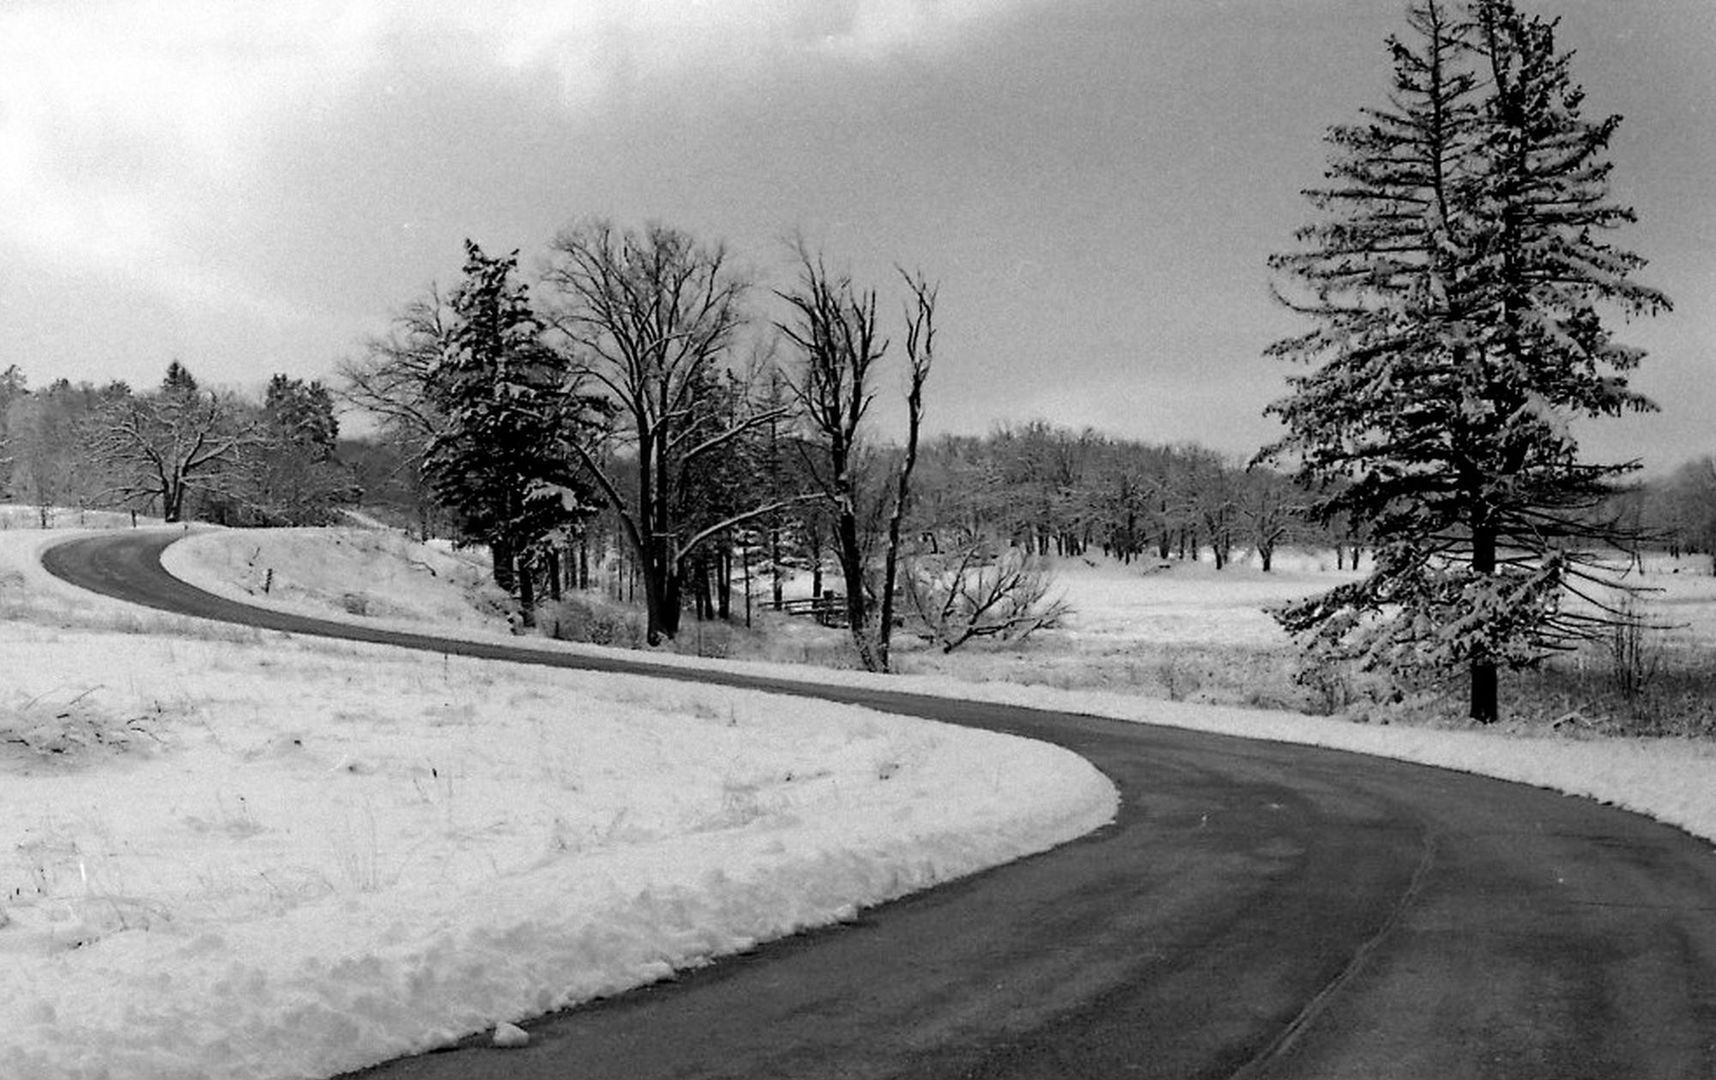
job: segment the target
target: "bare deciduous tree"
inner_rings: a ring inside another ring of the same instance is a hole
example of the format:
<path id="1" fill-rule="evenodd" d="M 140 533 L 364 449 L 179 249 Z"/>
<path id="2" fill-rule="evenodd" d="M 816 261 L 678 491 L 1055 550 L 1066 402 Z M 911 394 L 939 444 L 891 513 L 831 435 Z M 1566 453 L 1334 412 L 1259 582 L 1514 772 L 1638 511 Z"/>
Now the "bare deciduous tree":
<path id="1" fill-rule="evenodd" d="M 341 359 L 337 368 L 343 384 L 338 395 L 350 405 L 376 416 L 401 445 L 414 447 L 418 460 L 445 423 L 432 399 L 432 377 L 448 334 L 450 309 L 437 286 L 431 285 L 425 295 L 409 303 L 394 316 L 388 334 L 367 340 L 361 357 Z"/>
<path id="2" fill-rule="evenodd" d="M 796 310 L 795 324 L 776 324 L 802 355 L 801 367 L 790 383 L 818 452 L 811 464 L 815 483 L 834 510 L 833 528 L 836 554 L 842 572 L 848 623 L 862 664 L 868 670 L 883 670 L 871 634 L 866 567 L 868 561 L 859 526 L 859 459 L 861 426 L 873 400 L 870 371 L 885 353 L 888 342 L 878 336 L 875 291 L 857 291 L 849 277 L 833 278 L 820 259 L 801 244 L 798 249 L 801 271 L 798 290 L 779 294 Z"/>
<path id="3" fill-rule="evenodd" d="M 438 287 L 432 284 L 423 295 L 397 312 L 387 333 L 364 342 L 362 356 L 342 359 L 337 366 L 341 384 L 337 395 L 344 403 L 379 419 L 379 440 L 390 449 L 386 460 L 397 462 L 386 479 L 408 494 L 424 538 L 436 531 L 437 507 L 422 470 L 427 450 L 447 423 L 433 402 L 432 377 L 448 334 L 450 309 Z"/>
<path id="4" fill-rule="evenodd" d="M 1038 630 L 1054 628 L 1072 610 L 1064 598 L 1051 596 L 1052 578 L 1038 556 L 1014 546 L 995 557 L 990 544 L 980 537 L 968 534 L 942 556 L 913 559 L 902 580 L 902 587 L 922 637 L 949 653 L 970 641 L 985 638 L 1022 641 Z"/>
<path id="5" fill-rule="evenodd" d="M 744 319 L 739 305 L 746 285 L 729 267 L 725 247 L 701 245 L 686 233 L 656 223 L 639 232 L 619 230 L 597 219 L 563 231 L 553 242 L 543 281 L 560 296 L 550 321 L 563 337 L 577 375 L 603 387 L 621 421 L 613 432 L 623 453 L 610 455 L 580 442 L 570 448 L 616 514 L 625 541 L 636 554 L 644 579 L 650 643 L 678 634 L 686 558 L 701 545 L 779 507 L 779 503 L 744 509 L 716 522 L 688 525 L 687 511 L 699 466 L 728 452 L 743 436 L 781 414 L 764 408 L 743 408 L 723 418 L 710 413 L 710 395 Z M 630 486 L 614 466 L 632 466 Z"/>
<path id="6" fill-rule="evenodd" d="M 917 463 L 923 411 L 923 391 L 933 364 L 935 327 L 933 322 L 938 289 L 920 273 L 914 275 L 901 271 L 912 297 L 906 302 L 904 314 L 906 326 L 908 432 L 904 456 L 898 472 L 884 555 L 883 585 L 878 622 L 878 647 L 882 671 L 888 670 L 891 633 L 894 619 L 895 582 L 897 577 L 903 520 L 910 506 L 912 477 Z"/>
<path id="7" fill-rule="evenodd" d="M 183 521 L 188 494 L 196 488 L 216 489 L 222 475 L 257 438 L 235 404 L 218 393 L 197 389 L 193 383 L 175 383 L 171 378 L 160 390 L 144 395 L 129 395 L 112 401 L 99 416 L 91 446 L 94 455 L 115 476 L 115 494 L 121 502 L 158 502 L 165 522 Z"/>
<path id="8" fill-rule="evenodd" d="M 906 304 L 908 440 L 890 492 L 881 578 L 872 588 L 869 546 L 862 525 L 867 494 L 862 476 L 865 453 L 863 423 L 874 397 L 874 371 L 890 344 L 878 334 L 875 291 L 857 289 L 849 275 L 831 275 L 822 260 L 801 242 L 797 248 L 801 279 L 796 290 L 776 293 L 793 308 L 794 321 L 776 325 L 802 356 L 800 371 L 790 385 L 808 424 L 810 438 L 822 460 L 812 465 L 817 485 L 834 510 L 835 548 L 844 579 L 848 622 L 861 663 L 871 671 L 890 671 L 890 649 L 902 522 L 909 507 L 912 473 L 916 465 L 923 410 L 923 391 L 933 364 L 935 289 L 923 276 L 901 272 L 911 294 Z"/>
<path id="9" fill-rule="evenodd" d="M 1254 465 L 1246 470 L 1239 482 L 1240 492 L 1239 515 L 1247 536 L 1260 561 L 1263 572 L 1272 571 L 1275 552 L 1281 544 L 1289 538 L 1302 515 L 1301 494 L 1285 476 L 1259 465 Z"/>

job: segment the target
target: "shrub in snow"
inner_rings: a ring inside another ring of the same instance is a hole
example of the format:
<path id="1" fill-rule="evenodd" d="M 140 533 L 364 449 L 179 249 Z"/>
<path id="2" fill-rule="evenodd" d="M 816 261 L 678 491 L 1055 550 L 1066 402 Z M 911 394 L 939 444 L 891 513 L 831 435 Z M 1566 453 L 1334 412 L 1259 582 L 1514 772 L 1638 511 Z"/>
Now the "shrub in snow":
<path id="1" fill-rule="evenodd" d="M 636 610 L 611 605 L 591 596 L 570 596 L 562 600 L 546 605 L 539 618 L 539 628 L 552 639 L 590 644 L 628 648 L 641 648 L 647 639 L 647 631 L 643 619 Z"/>
<path id="2" fill-rule="evenodd" d="M 1022 641 L 1038 630 L 1054 628 L 1072 610 L 1063 596 L 1050 596 L 1054 578 L 1036 555 L 1013 547 L 995 557 L 987 540 L 969 535 L 946 553 L 916 555 L 908 564 L 901 583 L 907 607 L 918 626 L 919 636 L 949 652 L 974 639 L 987 638 Z"/>

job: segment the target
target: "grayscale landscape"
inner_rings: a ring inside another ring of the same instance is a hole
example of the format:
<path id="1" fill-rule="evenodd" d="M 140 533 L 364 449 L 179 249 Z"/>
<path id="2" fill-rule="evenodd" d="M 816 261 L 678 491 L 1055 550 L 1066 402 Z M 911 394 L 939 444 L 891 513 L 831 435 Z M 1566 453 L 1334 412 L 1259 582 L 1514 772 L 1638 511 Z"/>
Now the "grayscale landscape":
<path id="1" fill-rule="evenodd" d="M 1703 368 L 1715 343 L 1715 10 L 1698 0 L 1629 7 L 1586 0 L 1065 0 L 581 0 L 575 3 L 24 3 L 0 12 L 0 739 L 0 1080 L 401 1077 L 1710 1077 L 1716 1064 L 1716 398 Z"/>

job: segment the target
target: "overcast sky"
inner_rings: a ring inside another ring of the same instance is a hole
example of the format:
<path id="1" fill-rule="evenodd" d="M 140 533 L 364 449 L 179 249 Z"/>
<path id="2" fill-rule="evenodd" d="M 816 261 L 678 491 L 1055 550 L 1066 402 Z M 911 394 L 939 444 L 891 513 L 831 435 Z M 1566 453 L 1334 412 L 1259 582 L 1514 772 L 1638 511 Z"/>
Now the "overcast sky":
<path id="1" fill-rule="evenodd" d="M 556 230 L 583 216 L 662 221 L 726 243 L 762 283 L 783 284 L 792 273 L 783 238 L 796 231 L 887 293 L 896 262 L 941 280 L 940 351 L 929 403 L 933 430 L 981 433 L 997 422 L 1041 419 L 1155 441 L 1193 440 L 1242 455 L 1273 435 L 1259 410 L 1283 392 L 1286 366 L 1260 353 L 1297 323 L 1270 302 L 1265 261 L 1310 214 L 1298 191 L 1320 180 L 1324 129 L 1381 102 L 1390 75 L 1383 39 L 1401 28 L 1404 0 L 364 0 L 0 1 L 0 367 L 16 362 L 37 387 L 59 377 L 151 385 L 175 357 L 206 382 L 256 391 L 273 371 L 321 378 L 431 281 L 454 282 L 465 237 L 533 263 Z M 1642 219 L 1621 239 L 1652 261 L 1641 279 L 1670 293 L 1678 310 L 1622 332 L 1651 353 L 1634 384 L 1664 405 L 1660 416 L 1587 428 L 1585 444 L 1600 458 L 1641 456 L 1656 469 L 1716 447 L 1716 3 L 1711 0 L 1561 0 L 1528 8 L 1559 13 L 1592 114 L 1622 113 L 1613 189 Z"/>

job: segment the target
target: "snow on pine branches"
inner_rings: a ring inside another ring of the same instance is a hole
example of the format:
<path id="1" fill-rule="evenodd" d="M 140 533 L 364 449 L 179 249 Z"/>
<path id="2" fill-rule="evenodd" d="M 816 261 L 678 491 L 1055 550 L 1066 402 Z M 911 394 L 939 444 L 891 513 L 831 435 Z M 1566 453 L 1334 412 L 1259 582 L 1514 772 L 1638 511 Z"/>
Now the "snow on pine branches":
<path id="1" fill-rule="evenodd" d="M 1581 463 L 1569 420 L 1655 409 L 1625 381 L 1643 353 L 1612 340 L 1605 318 L 1667 310 L 1667 297 L 1629 278 L 1645 261 L 1606 242 L 1606 235 L 1635 216 L 1609 199 L 1607 150 L 1619 118 L 1588 119 L 1565 52 L 1556 51 L 1553 20 L 1520 12 L 1511 0 L 1418 1 L 1407 11 L 1408 36 L 1388 41 L 1394 72 L 1386 106 L 1364 110 L 1362 122 L 1330 129 L 1327 186 L 1306 193 L 1321 218 L 1295 233 L 1300 249 L 1272 257 L 1279 298 L 1314 327 L 1272 346 L 1270 354 L 1312 368 L 1289 378 L 1290 395 L 1269 407 L 1289 432 L 1259 457 L 1295 462 L 1299 479 L 1322 491 L 1314 512 L 1367 524 L 1378 558 L 1371 578 L 1282 610 L 1280 620 L 1322 658 L 1354 659 L 1395 673 L 1468 670 L 1473 719 L 1495 720 L 1498 669 L 1528 665 L 1591 630 L 1592 620 L 1562 611 L 1565 590 L 1596 598 L 1614 581 L 1604 559 L 1633 539 L 1599 513 L 1613 480 L 1636 465 Z"/>

